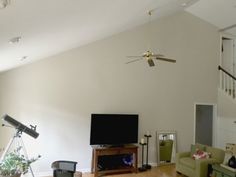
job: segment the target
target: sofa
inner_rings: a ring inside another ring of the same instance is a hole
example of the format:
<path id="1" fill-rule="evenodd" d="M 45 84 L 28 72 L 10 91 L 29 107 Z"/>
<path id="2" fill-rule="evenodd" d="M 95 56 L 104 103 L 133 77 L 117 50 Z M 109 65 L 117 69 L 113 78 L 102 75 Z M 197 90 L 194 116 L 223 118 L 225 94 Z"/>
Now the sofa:
<path id="1" fill-rule="evenodd" d="M 160 143 L 159 147 L 160 149 L 160 161 L 164 161 L 169 162 L 171 161 L 172 154 L 173 144 L 173 140 L 161 140 Z"/>
<path id="2" fill-rule="evenodd" d="M 185 175 L 191 177 L 207 177 L 208 171 L 208 164 L 218 163 L 222 163 L 223 162 L 225 153 L 224 150 L 223 150 L 209 146 L 198 144 L 194 145 L 191 145 L 191 149 L 189 152 L 185 152 L 177 153 L 176 156 L 176 170 L 177 172 Z M 209 157 L 208 158 L 196 159 L 193 158 L 194 151 L 199 150 L 199 149 L 209 154 Z"/>

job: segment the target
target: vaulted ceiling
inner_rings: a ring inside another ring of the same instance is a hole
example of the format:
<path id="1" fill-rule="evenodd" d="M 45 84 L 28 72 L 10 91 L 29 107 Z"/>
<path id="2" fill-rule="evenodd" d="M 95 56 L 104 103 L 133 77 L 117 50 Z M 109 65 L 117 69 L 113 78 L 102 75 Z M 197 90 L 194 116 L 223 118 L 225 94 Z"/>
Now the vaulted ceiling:
<path id="1" fill-rule="evenodd" d="M 0 72 L 31 62 L 48 57 L 67 50 L 87 44 L 92 42 L 115 34 L 145 23 L 149 20 L 147 13 L 150 10 L 155 9 L 152 19 L 158 18 L 181 10 L 185 10 L 211 23 L 220 28 L 224 28 L 235 23 L 236 13 L 236 4 L 235 0 L 111 0 L 58 0 L 42 0 L 38 1 L 26 0 L 10 0 L 10 4 L 5 8 L 0 9 Z M 232 28 L 229 32 L 233 32 Z"/>
<path id="2" fill-rule="evenodd" d="M 199 1 L 191 6 L 189 6 L 186 10 L 194 15 L 199 17 L 204 20 L 216 26 L 220 29 L 226 29 L 233 26 L 234 27 L 227 30 L 224 30 L 224 32 L 236 35 L 236 1 L 234 0 L 199 0 Z"/>

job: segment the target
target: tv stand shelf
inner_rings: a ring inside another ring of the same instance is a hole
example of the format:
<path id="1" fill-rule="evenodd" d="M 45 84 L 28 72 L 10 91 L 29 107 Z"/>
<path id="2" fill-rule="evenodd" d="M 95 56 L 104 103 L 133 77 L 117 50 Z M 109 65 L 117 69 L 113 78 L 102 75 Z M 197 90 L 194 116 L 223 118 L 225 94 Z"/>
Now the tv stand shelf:
<path id="1" fill-rule="evenodd" d="M 92 151 L 92 159 L 91 172 L 94 173 L 94 177 L 98 177 L 99 174 L 118 173 L 129 172 L 133 172 L 137 173 L 138 153 L 138 146 L 134 145 L 126 145 L 128 146 L 118 147 L 108 147 L 92 146 L 93 150 Z M 99 170 L 98 165 L 98 160 L 99 156 L 116 155 L 120 155 L 123 154 L 132 154 L 133 158 L 133 162 L 132 166 L 128 167 L 120 167 L 115 169 L 103 170 Z"/>

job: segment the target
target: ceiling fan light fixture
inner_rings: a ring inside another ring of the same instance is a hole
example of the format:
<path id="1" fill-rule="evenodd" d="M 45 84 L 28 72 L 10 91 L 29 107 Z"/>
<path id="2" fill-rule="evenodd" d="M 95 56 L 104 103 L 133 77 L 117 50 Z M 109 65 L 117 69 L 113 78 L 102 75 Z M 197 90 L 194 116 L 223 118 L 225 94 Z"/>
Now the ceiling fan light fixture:
<path id="1" fill-rule="evenodd" d="M 24 56 L 20 58 L 20 61 L 23 61 L 27 59 L 28 57 L 29 56 Z"/>
<path id="2" fill-rule="evenodd" d="M 187 3 L 185 2 L 181 4 L 181 6 L 186 7 L 187 5 Z"/>
<path id="3" fill-rule="evenodd" d="M 21 36 L 16 36 L 18 37 L 14 37 L 9 40 L 10 45 L 11 44 L 15 44 L 20 42 L 21 38 Z"/>
<path id="4" fill-rule="evenodd" d="M 156 53 L 156 54 L 150 50 L 145 51 L 147 52 L 142 53 L 142 55 L 138 56 L 128 56 L 126 57 L 133 58 L 137 58 L 128 62 L 125 63 L 127 64 L 138 61 L 144 59 L 145 59 L 149 66 L 151 67 L 155 66 L 155 64 L 153 60 L 153 59 L 165 61 L 175 63 L 176 61 L 177 60 L 171 59 L 164 57 L 164 55 Z M 149 19 L 149 27 L 150 25 L 151 20 L 150 19 L 152 14 L 156 9 L 155 7 L 155 9 L 148 11 Z M 149 44 L 150 46 L 147 48 L 151 48 L 149 47 L 152 45 L 150 44 Z M 188 5 L 187 3 L 186 5 Z"/>

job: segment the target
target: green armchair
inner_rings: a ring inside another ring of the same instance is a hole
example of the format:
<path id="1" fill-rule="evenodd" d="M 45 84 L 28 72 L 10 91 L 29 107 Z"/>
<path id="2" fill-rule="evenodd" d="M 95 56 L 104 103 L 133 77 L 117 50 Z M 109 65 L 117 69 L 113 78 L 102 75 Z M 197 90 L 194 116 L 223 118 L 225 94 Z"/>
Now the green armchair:
<path id="1" fill-rule="evenodd" d="M 205 151 L 211 154 L 211 157 L 207 159 L 200 159 L 194 160 L 191 156 L 191 152 L 187 152 L 177 153 L 176 156 L 176 171 L 190 177 L 207 177 L 208 168 L 208 164 L 218 163 L 222 163 L 224 159 L 224 155 L 225 153 L 223 150 L 216 148 L 208 146 L 205 146 Z"/>

